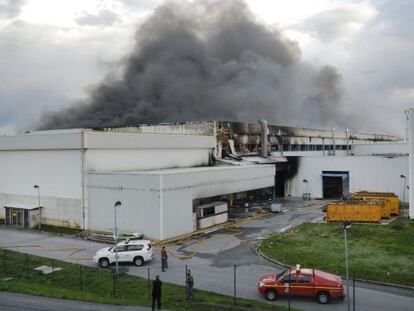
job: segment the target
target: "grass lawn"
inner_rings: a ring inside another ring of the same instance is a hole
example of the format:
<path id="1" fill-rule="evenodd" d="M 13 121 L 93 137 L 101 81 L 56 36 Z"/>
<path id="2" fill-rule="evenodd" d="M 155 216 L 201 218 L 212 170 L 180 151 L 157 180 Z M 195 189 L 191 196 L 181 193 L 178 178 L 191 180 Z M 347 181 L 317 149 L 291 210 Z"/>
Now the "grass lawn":
<path id="1" fill-rule="evenodd" d="M 120 275 L 116 284 L 116 296 L 113 290 L 113 276 L 110 270 L 89 268 L 36 256 L 23 254 L 7 250 L 0 250 L 0 290 L 39 295 L 59 298 L 81 300 L 102 303 L 125 305 L 150 306 L 147 279 L 140 278 L 125 274 Z M 188 303 L 185 299 L 185 287 L 167 283 L 163 283 L 163 307 L 172 310 L 197 310 L 202 311 L 213 310 L 242 310 L 233 307 L 233 297 L 198 290 L 193 291 L 196 298 L 195 303 Z M 237 298 L 237 305 L 245 308 L 243 310 L 287 310 L 287 307 L 256 301 Z M 44 275 L 32 269 L 42 265 L 64 268 L 53 275 Z M 13 280 L 4 280 L 8 277 L 13 277 Z"/>
<path id="2" fill-rule="evenodd" d="M 406 219 L 399 219 L 389 225 L 369 224 L 353 224 L 347 232 L 349 245 L 349 258 L 350 274 L 355 273 L 356 278 L 414 286 L 414 221 Z M 260 249 L 265 255 L 290 265 L 301 264 L 302 267 L 311 267 L 328 271 L 336 274 L 345 275 L 344 252 L 344 236 L 342 223 L 332 223 L 320 224 L 306 223 L 288 232 L 272 236 L 261 243 Z"/>

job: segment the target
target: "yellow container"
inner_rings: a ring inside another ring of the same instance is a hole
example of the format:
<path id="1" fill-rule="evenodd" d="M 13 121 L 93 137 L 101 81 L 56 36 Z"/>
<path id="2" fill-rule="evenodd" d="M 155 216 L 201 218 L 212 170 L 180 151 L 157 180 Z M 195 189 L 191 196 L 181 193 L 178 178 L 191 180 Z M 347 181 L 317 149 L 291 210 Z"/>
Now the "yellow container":
<path id="1" fill-rule="evenodd" d="M 363 191 L 361 192 L 356 192 L 351 194 L 351 197 L 357 199 L 370 199 L 381 200 L 385 200 L 387 201 L 386 205 L 389 210 L 391 215 L 399 215 L 399 198 L 394 193 L 378 192 L 371 192 Z"/>
<path id="2" fill-rule="evenodd" d="M 383 202 L 375 201 L 368 201 L 359 200 L 355 201 L 338 202 L 329 203 L 327 207 L 327 219 L 329 222 L 342 221 L 365 222 L 380 222 L 381 218 L 381 210 L 384 204 Z"/>

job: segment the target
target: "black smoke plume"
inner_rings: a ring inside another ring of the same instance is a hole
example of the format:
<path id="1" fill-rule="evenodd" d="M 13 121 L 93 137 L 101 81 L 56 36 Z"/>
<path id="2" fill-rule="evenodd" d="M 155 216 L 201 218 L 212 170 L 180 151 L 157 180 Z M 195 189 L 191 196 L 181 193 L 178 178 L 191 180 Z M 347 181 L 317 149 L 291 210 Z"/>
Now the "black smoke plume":
<path id="1" fill-rule="evenodd" d="M 108 76 L 85 100 L 61 111 L 46 113 L 40 123 L 38 129 L 123 126 L 144 123 L 175 122 L 214 119 L 249 121 L 265 118 L 271 123 L 290 125 L 314 126 L 335 123 L 340 95 L 339 76 L 333 67 L 318 68 L 301 60 L 301 51 L 296 43 L 283 37 L 280 31 L 270 28 L 257 20 L 243 1 L 235 0 L 200 0 L 192 2 L 169 2 L 156 9 L 153 14 L 136 32 L 136 46 L 123 64 L 122 74 L 116 78 Z"/>

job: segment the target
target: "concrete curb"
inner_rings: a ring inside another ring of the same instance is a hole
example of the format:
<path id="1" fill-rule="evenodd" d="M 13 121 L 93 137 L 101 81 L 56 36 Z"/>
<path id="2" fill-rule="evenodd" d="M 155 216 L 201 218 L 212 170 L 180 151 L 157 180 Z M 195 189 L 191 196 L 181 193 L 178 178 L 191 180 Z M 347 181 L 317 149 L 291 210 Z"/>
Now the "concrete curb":
<path id="1" fill-rule="evenodd" d="M 355 278 L 356 281 L 363 283 L 378 285 L 391 287 L 404 289 L 413 290 L 414 290 L 414 287 L 399 284 L 389 283 L 377 281 Z M 273 263 L 280 266 L 287 268 L 292 268 L 295 266 L 288 265 L 284 263 L 271 258 L 262 253 L 260 249 L 261 242 L 260 242 L 256 244 L 255 249 L 256 254 Z M 341 276 L 342 280 L 347 278 L 345 276 Z"/>

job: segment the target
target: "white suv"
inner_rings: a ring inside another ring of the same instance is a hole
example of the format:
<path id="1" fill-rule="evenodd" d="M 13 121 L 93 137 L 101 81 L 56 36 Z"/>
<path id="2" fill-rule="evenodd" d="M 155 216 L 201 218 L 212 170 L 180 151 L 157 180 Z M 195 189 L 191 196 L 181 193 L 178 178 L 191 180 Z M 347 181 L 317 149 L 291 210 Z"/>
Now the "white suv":
<path id="1" fill-rule="evenodd" d="M 133 240 L 129 241 L 127 240 L 121 242 L 117 244 L 118 262 L 131 262 L 138 266 L 142 266 L 145 262 L 153 259 L 153 252 L 151 242 L 148 240 Z M 99 264 L 103 268 L 107 267 L 116 261 L 116 254 L 115 247 L 99 249 L 93 258 L 93 261 Z"/>

